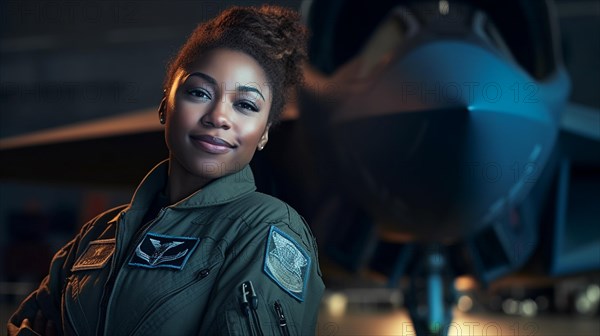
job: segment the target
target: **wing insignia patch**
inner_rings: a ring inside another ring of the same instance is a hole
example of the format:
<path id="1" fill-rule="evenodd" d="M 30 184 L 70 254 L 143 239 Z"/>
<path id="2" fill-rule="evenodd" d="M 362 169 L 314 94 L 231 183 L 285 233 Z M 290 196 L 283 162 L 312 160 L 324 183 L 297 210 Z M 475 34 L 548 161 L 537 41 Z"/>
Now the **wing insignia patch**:
<path id="1" fill-rule="evenodd" d="M 129 265 L 134 267 L 155 268 L 171 268 L 181 270 L 183 269 L 187 261 L 199 243 L 199 238 L 191 237 L 181 237 L 164 235 L 148 232 L 137 246 L 130 260 Z"/>

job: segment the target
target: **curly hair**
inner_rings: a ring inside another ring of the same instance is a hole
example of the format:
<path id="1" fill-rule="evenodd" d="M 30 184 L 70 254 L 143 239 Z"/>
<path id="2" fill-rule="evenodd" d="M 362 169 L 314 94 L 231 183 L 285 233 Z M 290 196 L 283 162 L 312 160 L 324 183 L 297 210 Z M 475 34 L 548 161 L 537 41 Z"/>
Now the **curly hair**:
<path id="1" fill-rule="evenodd" d="M 206 22 L 199 24 L 168 66 L 164 86 L 166 90 L 172 85 L 177 70 L 190 65 L 202 54 L 214 49 L 223 48 L 244 52 L 254 58 L 264 70 L 268 80 L 272 94 L 272 101 L 268 122 L 275 123 L 282 112 L 294 88 L 302 83 L 303 79 L 300 62 L 307 58 L 306 47 L 307 33 L 305 28 L 300 22 L 300 15 L 292 10 L 277 6 L 264 5 L 260 7 L 232 7 L 224 11 L 218 16 Z"/>

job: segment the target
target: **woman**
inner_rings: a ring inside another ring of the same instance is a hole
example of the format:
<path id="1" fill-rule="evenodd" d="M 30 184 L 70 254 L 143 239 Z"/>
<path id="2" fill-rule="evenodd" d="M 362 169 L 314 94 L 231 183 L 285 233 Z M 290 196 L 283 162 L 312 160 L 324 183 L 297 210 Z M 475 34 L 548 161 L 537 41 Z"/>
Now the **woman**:
<path id="1" fill-rule="evenodd" d="M 165 93 L 159 108 L 159 120 L 165 127 L 165 139 L 170 152 L 169 159 L 155 167 L 140 184 L 130 204 L 103 213 L 85 225 L 77 236 L 55 255 L 48 275 L 37 290 L 28 297 L 8 322 L 9 334 L 62 334 L 101 335 L 314 334 L 318 308 L 324 288 L 318 264 L 315 241 L 303 219 L 285 203 L 255 191 L 254 181 L 248 164 L 256 150 L 262 150 L 267 143 L 269 130 L 283 109 L 287 96 L 301 80 L 300 63 L 305 56 L 304 43 L 305 32 L 294 12 L 277 7 L 258 8 L 232 8 L 210 21 L 199 25 L 169 67 L 165 82 Z"/>

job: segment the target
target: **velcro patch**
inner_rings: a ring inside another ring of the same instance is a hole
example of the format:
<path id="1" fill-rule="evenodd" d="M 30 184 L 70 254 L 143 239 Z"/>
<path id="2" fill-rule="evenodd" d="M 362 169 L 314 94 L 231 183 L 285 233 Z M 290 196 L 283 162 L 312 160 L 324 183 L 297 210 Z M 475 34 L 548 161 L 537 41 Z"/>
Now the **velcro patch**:
<path id="1" fill-rule="evenodd" d="M 147 233 L 142 241 L 138 245 L 128 264 L 132 266 L 148 268 L 172 268 L 182 270 L 191 255 L 199 243 L 199 238 L 193 237 L 182 237 L 162 235 L 154 233 Z"/>
<path id="2" fill-rule="evenodd" d="M 311 258 L 301 245 L 283 231 L 274 226 L 271 226 L 269 233 L 265 255 L 263 269 L 265 273 L 290 295 L 300 301 L 304 301 L 304 297 L 311 264 Z"/>
<path id="3" fill-rule="evenodd" d="M 72 267 L 71 271 L 75 271 L 97 269 L 103 268 L 113 254 L 115 247 L 115 238 L 107 239 L 91 241 L 83 253 L 76 261 Z"/>

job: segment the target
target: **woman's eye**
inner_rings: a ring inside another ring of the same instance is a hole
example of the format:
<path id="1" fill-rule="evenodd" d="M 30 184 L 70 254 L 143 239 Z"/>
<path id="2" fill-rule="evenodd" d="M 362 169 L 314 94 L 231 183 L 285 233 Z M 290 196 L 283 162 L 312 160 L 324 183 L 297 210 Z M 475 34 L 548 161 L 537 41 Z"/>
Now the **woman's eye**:
<path id="1" fill-rule="evenodd" d="M 186 91 L 188 92 L 187 93 L 192 96 L 204 99 L 211 99 L 211 98 L 207 91 L 202 89 L 190 89 Z"/>
<path id="2" fill-rule="evenodd" d="M 252 111 L 253 112 L 257 112 L 259 111 L 257 107 L 253 104 L 248 102 L 243 102 L 245 101 L 235 104 L 240 108 L 246 110 Z"/>

